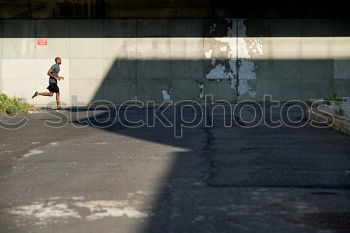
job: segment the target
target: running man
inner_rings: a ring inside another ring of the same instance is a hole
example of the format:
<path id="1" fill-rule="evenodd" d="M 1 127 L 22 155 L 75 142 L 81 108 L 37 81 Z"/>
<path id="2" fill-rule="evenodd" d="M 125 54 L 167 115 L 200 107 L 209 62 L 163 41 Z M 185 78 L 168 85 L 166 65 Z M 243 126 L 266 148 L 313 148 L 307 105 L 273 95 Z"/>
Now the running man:
<path id="1" fill-rule="evenodd" d="M 55 60 L 55 62 L 48 71 L 47 75 L 49 75 L 49 86 L 46 88 L 50 91 L 48 92 L 38 92 L 36 91 L 32 97 L 33 98 L 34 98 L 39 95 L 44 96 L 53 96 L 53 93 L 56 93 L 56 98 L 57 110 L 61 110 L 62 108 L 60 105 L 60 95 L 59 88 L 57 84 L 57 80 L 59 81 L 65 79 L 62 77 L 58 76 L 58 74 L 60 71 L 61 59 L 60 57 L 56 57 Z"/>

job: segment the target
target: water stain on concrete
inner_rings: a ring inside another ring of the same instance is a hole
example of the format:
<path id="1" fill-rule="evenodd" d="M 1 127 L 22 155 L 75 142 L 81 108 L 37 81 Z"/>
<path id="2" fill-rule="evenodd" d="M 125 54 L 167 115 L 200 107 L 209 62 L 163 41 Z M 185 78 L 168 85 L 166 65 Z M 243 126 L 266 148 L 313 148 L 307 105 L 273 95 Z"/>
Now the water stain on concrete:
<path id="1" fill-rule="evenodd" d="M 85 200 L 85 198 L 81 196 L 77 196 L 67 199 L 56 196 L 44 201 L 37 201 L 27 205 L 19 206 L 8 209 L 8 213 L 16 216 L 17 221 L 32 220 L 30 221 L 37 225 L 45 225 L 51 221 L 61 219 L 83 219 L 88 221 L 92 221 L 112 217 L 123 217 L 139 219 L 140 218 L 144 218 L 148 216 L 147 212 L 142 212 L 131 206 L 128 200 Z"/>
<path id="2" fill-rule="evenodd" d="M 27 158 L 31 157 L 35 155 L 41 154 L 44 152 L 41 150 L 33 149 L 31 150 L 27 153 L 23 155 L 23 158 Z"/>

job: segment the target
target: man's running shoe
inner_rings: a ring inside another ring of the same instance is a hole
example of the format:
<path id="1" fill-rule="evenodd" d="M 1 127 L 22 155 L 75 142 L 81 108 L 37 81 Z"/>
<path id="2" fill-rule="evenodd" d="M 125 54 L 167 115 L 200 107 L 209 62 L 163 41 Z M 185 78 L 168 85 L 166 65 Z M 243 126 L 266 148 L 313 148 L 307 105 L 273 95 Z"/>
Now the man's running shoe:
<path id="1" fill-rule="evenodd" d="M 38 94 L 37 90 L 32 97 L 32 99 L 36 97 Z"/>

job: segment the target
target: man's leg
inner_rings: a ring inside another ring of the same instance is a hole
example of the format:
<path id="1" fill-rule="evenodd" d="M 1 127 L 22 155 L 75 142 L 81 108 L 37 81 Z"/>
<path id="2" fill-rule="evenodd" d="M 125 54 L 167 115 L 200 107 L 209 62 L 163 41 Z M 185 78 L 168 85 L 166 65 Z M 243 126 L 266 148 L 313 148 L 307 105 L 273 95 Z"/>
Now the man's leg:
<path id="1" fill-rule="evenodd" d="M 46 96 L 53 96 L 53 93 L 49 92 L 38 92 L 37 95 Z"/>
<path id="2" fill-rule="evenodd" d="M 56 101 L 57 107 L 59 110 L 60 106 L 60 93 L 58 93 L 60 92 L 56 93 Z"/>
<path id="3" fill-rule="evenodd" d="M 32 99 L 39 95 L 44 96 L 53 96 L 53 93 L 51 92 L 38 92 L 36 91 L 32 97 Z"/>

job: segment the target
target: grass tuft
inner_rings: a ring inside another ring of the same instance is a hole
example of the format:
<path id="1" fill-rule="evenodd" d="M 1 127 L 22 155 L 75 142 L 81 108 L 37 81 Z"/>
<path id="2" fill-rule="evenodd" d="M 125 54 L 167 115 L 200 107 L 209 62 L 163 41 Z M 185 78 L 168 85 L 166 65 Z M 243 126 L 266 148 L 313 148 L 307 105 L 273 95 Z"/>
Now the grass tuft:
<path id="1" fill-rule="evenodd" d="M 30 111 L 35 111 L 35 106 L 17 98 L 11 98 L 6 95 L 7 94 L 1 93 L 0 94 L 0 114 L 11 114 L 22 113 L 27 113 Z"/>

